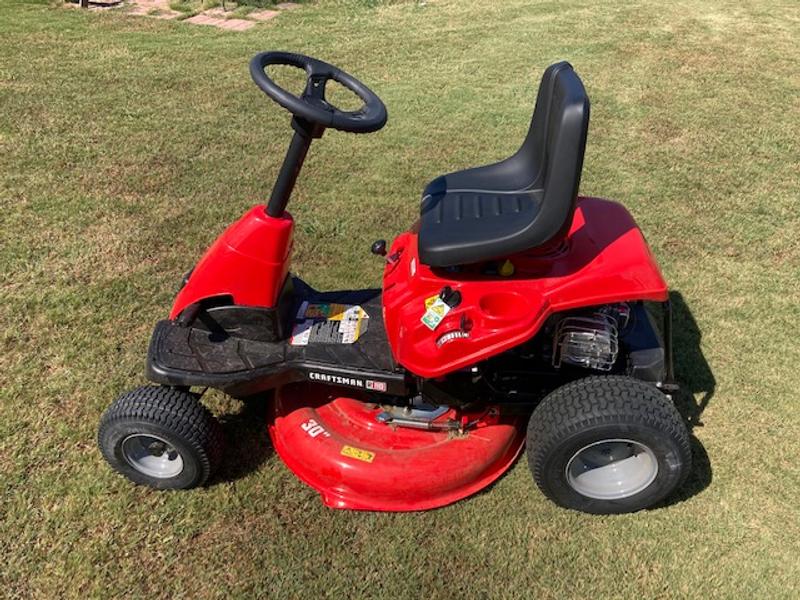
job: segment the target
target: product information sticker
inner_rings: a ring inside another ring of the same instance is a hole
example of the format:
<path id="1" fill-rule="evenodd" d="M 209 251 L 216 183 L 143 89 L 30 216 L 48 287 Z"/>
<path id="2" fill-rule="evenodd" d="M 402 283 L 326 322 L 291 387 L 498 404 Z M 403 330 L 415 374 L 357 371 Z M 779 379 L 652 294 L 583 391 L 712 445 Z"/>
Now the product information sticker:
<path id="1" fill-rule="evenodd" d="M 312 303 L 304 302 L 299 309 L 290 344 L 297 346 L 303 346 L 316 343 L 339 344 L 351 344 L 355 342 L 367 331 L 368 321 L 368 314 L 361 306 L 330 303 Z"/>
<path id="2" fill-rule="evenodd" d="M 437 295 L 430 297 L 425 300 L 426 311 L 423 315 L 421 320 L 430 330 L 435 330 L 447 314 L 452 308 L 448 305 Z"/>

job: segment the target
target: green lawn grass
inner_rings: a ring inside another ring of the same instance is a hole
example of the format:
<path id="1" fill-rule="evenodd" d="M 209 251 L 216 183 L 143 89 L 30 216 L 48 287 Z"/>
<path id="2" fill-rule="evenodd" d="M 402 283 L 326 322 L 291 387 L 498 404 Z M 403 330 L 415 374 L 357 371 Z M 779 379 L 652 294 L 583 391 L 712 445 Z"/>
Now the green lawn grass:
<path id="1" fill-rule="evenodd" d="M 445 0 L 426 3 L 319 2 L 241 34 L 123 15 L 4 0 L 0 6 L 0 578 L 2 594 L 19 597 L 214 597 L 262 594 L 274 598 L 457 597 L 799 597 L 800 587 L 800 420 L 799 413 L 800 223 L 797 206 L 800 175 L 800 23 L 795 3 L 754 1 L 647 3 Z M 540 73 L 552 61 L 569 58 L 585 82 L 594 105 L 581 192 L 622 200 L 637 218 L 680 301 L 676 323 L 678 373 L 703 411 L 694 430 L 699 467 L 685 489 L 665 507 L 628 516 L 596 517 L 558 509 L 536 491 L 524 460 L 488 491 L 453 506 L 422 514 L 375 514 L 330 511 L 272 455 L 260 416 L 217 394 L 208 397 L 211 409 L 224 414 L 231 448 L 216 484 L 189 493 L 159 493 L 133 486 L 107 469 L 94 445 L 98 417 L 116 394 L 143 383 L 143 361 L 152 325 L 166 314 L 180 276 L 225 226 L 267 195 L 290 135 L 287 114 L 266 100 L 250 81 L 246 63 L 255 52 L 272 48 L 297 50 L 338 64 L 372 86 L 388 104 L 390 123 L 382 132 L 364 137 L 328 132 L 313 148 L 290 207 L 297 221 L 295 271 L 320 288 L 375 285 L 382 266 L 368 254 L 370 241 L 395 235 L 415 218 L 421 187 L 437 174 L 507 156 L 527 129 Z"/>

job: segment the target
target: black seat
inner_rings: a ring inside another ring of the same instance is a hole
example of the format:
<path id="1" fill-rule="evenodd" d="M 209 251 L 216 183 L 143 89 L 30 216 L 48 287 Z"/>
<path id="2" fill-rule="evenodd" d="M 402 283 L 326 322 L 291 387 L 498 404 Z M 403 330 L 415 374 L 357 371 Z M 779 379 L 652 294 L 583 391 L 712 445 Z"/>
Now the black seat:
<path id="1" fill-rule="evenodd" d="M 569 62 L 559 62 L 547 68 L 540 84 L 532 122 L 523 145 L 513 156 L 498 163 L 441 176 L 430 182 L 423 193 L 419 234 L 419 256 L 422 263 L 436 267 L 449 267 L 500 258 L 556 241 L 566 233 L 571 223 L 580 180 L 589 120 L 589 100 L 583 85 Z"/>

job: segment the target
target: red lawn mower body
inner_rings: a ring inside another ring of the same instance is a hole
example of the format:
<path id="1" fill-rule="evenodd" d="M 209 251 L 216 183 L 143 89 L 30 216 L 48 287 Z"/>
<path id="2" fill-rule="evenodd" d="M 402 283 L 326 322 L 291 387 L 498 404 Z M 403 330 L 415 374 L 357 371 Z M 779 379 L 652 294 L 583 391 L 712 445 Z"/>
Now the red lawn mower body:
<path id="1" fill-rule="evenodd" d="M 393 354 L 398 363 L 419 377 L 437 378 L 487 359 L 532 338 L 550 314 L 576 308 L 636 300 L 667 301 L 668 287 L 642 234 L 625 207 L 609 200 L 581 197 L 565 242 L 547 254 L 525 253 L 507 257 L 514 267 L 514 275 L 501 278 L 476 271 L 453 274 L 421 264 L 417 251 L 417 233 L 412 230 L 401 234 L 392 244 L 384 273 L 383 302 L 386 329 Z M 274 309 L 289 271 L 292 245 L 293 219 L 288 212 L 278 219 L 267 216 L 263 205 L 257 205 L 225 231 L 201 259 L 174 302 L 169 318 L 176 319 L 188 305 L 216 297 L 229 297 L 239 305 Z M 461 292 L 462 301 L 433 332 L 421 322 L 426 300 L 446 286 Z M 443 344 L 436 343 L 449 332 L 460 329 L 463 317 L 471 324 L 470 336 Z"/>
<path id="2" fill-rule="evenodd" d="M 502 278 L 475 273 L 450 274 L 419 263 L 416 231 L 403 233 L 392 243 L 384 274 L 382 299 L 386 331 L 395 361 L 416 376 L 435 379 L 484 361 L 531 339 L 551 314 L 575 308 L 635 300 L 666 301 L 668 288 L 640 231 L 626 209 L 617 203 L 596 198 L 580 198 L 566 241 L 547 255 L 521 254 L 509 257 L 515 274 Z M 366 400 L 363 394 L 348 395 L 335 388 L 300 383 L 277 388 L 268 427 L 275 450 L 300 479 L 318 491 L 324 503 L 333 508 L 384 511 L 415 511 L 441 507 L 471 495 L 495 481 L 512 465 L 524 446 L 524 427 L 517 416 L 500 417 L 500 406 L 476 415 L 452 410 L 438 418 L 442 421 L 457 419 L 479 420 L 471 434 L 457 437 L 448 432 L 389 428 L 375 421 L 381 407 Z M 291 253 L 293 220 L 287 212 L 283 218 L 267 217 L 264 206 L 256 206 L 225 231 L 198 263 L 195 271 L 177 297 L 170 316 L 176 319 L 189 304 L 216 297 L 230 297 L 236 304 L 274 308 L 288 273 Z M 421 322 L 426 300 L 446 286 L 461 292 L 463 300 L 433 332 Z M 443 344 L 439 341 L 450 332 L 459 331 L 465 321 L 471 323 L 468 335 Z"/>

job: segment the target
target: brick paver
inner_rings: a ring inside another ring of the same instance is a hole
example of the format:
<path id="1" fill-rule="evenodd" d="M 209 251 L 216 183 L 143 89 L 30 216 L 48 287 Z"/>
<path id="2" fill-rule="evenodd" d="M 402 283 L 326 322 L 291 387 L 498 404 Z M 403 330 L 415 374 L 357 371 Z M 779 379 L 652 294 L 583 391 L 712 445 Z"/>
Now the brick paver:
<path id="1" fill-rule="evenodd" d="M 280 14 L 278 11 L 268 10 L 261 10 L 259 11 L 254 11 L 248 14 L 247 16 L 252 19 L 259 21 L 267 21 L 272 19 Z"/>
<path id="2" fill-rule="evenodd" d="M 256 24 L 253 20 L 235 19 L 226 19 L 222 25 L 217 25 L 222 28 L 235 31 L 243 31 L 251 28 L 255 26 Z"/>
<path id="3" fill-rule="evenodd" d="M 256 22 L 242 19 L 225 19 L 209 16 L 206 14 L 202 13 L 185 20 L 187 22 L 202 25 L 215 26 L 224 29 L 235 31 L 243 31 L 256 25 Z"/>

